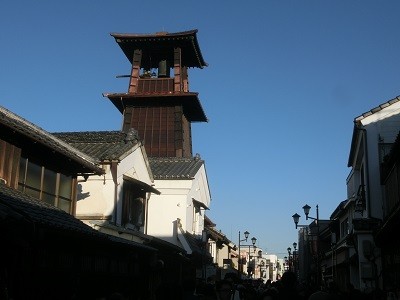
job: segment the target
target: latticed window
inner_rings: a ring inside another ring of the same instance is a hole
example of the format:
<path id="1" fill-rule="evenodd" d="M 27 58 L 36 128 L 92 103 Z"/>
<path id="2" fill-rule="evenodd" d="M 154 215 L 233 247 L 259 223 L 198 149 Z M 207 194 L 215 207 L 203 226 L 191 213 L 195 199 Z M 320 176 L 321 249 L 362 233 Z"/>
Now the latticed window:
<path id="1" fill-rule="evenodd" d="M 68 213 L 72 213 L 73 203 L 73 193 L 75 181 L 71 176 L 67 176 L 63 174 L 55 172 L 43 166 L 37 164 L 25 158 L 20 158 L 20 164 L 18 180 L 18 190 L 19 190 L 33 197 L 60 208 Z"/>

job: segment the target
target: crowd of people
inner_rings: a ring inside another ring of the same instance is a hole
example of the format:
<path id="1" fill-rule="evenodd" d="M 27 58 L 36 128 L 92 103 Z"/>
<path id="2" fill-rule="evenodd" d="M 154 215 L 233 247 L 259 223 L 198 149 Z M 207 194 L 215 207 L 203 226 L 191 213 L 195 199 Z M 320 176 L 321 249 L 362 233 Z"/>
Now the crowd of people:
<path id="1" fill-rule="evenodd" d="M 268 280 L 264 284 L 263 280 L 241 279 L 234 273 L 229 273 L 221 280 L 215 281 L 211 278 L 197 286 L 194 295 L 189 299 L 214 300 L 340 300 L 377 300 L 398 299 L 395 295 L 390 295 L 395 298 L 388 298 L 389 294 L 378 290 L 368 293 L 364 293 L 356 289 L 349 283 L 345 291 L 340 291 L 333 282 L 319 287 L 307 286 L 298 282 L 296 276 L 293 272 L 285 272 L 280 280 L 274 281 Z"/>

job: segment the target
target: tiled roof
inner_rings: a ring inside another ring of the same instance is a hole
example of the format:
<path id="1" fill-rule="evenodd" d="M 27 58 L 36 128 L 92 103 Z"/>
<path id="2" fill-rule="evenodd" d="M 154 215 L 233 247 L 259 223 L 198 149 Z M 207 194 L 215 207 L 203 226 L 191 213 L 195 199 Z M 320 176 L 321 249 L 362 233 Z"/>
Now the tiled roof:
<path id="1" fill-rule="evenodd" d="M 190 246 L 191 250 L 192 250 L 192 254 L 203 255 L 207 257 L 211 257 L 211 254 L 207 251 L 205 250 L 205 246 L 203 242 L 202 244 L 201 238 L 196 237 L 195 235 L 188 232 L 185 232 L 184 234 L 185 238 Z"/>
<path id="2" fill-rule="evenodd" d="M 158 107 L 162 102 L 162 106 L 175 106 L 177 105 L 182 106 L 184 115 L 185 115 L 189 122 L 208 122 L 208 120 L 197 93 L 193 92 L 185 92 L 161 93 L 157 91 L 153 93 L 103 93 L 103 97 L 108 97 L 110 100 L 122 114 L 128 106 L 141 107 L 144 105 L 147 107 Z"/>
<path id="3" fill-rule="evenodd" d="M 354 119 L 354 122 L 358 122 L 367 117 L 397 102 L 400 101 L 400 96 L 398 96 L 394 98 L 381 104 L 378 106 L 362 114 Z"/>
<path id="4" fill-rule="evenodd" d="M 91 223 L 101 228 L 112 229 L 110 230 L 118 231 L 119 234 L 123 233 L 133 235 L 131 236 L 136 236 L 142 239 L 144 244 L 142 244 L 143 246 L 153 250 L 155 249 L 160 250 L 176 253 L 182 252 L 182 248 L 178 246 L 168 242 L 156 237 L 142 233 L 139 231 L 134 230 L 112 224 L 107 221 L 91 221 Z"/>
<path id="5" fill-rule="evenodd" d="M 176 157 L 164 158 L 149 157 L 150 166 L 155 179 L 160 179 L 175 180 L 180 179 L 184 180 L 189 179 L 193 179 L 196 174 L 201 167 L 205 163 L 200 158 L 199 154 L 194 157 L 190 158 L 180 158 Z"/>
<path id="6" fill-rule="evenodd" d="M 44 227 L 60 230 L 66 232 L 106 239 L 107 237 L 94 229 L 88 226 L 73 216 L 56 207 L 49 204 L 43 201 L 38 200 L 28 195 L 11 188 L 4 184 L 0 184 L 0 210 L 12 211 L 16 214 L 22 215 L 26 221 L 31 222 L 36 225 L 34 226 L 40 225 Z"/>
<path id="7" fill-rule="evenodd" d="M 215 227 L 217 225 L 206 215 L 205 214 L 204 221 L 204 225 L 207 226 L 211 227 Z"/>
<path id="8" fill-rule="evenodd" d="M 341 211 L 343 211 L 344 207 L 346 206 L 347 202 L 353 200 L 350 198 L 345 200 L 344 200 L 339 203 L 341 204 L 339 204 L 331 215 L 330 218 L 330 220 L 332 220 L 338 217 Z"/>
<path id="9" fill-rule="evenodd" d="M 230 242 L 232 241 L 228 239 L 225 234 L 220 231 L 219 231 L 213 227 L 205 227 L 205 229 L 210 237 L 216 241 L 220 241 L 226 244 L 232 243 Z"/>
<path id="10" fill-rule="evenodd" d="M 133 54 L 135 49 L 145 49 L 146 52 L 151 51 L 152 56 L 143 55 L 141 61 L 142 65 L 151 66 L 151 67 L 155 66 L 155 62 L 157 63 L 166 57 L 164 55 L 166 47 L 172 49 L 178 47 L 182 49 L 182 64 L 188 67 L 197 67 L 202 68 L 209 65 L 204 61 L 197 38 L 198 29 L 193 30 L 173 33 L 164 32 L 160 32 L 153 34 L 138 34 L 110 33 L 115 39 L 131 63 L 133 59 Z"/>
<path id="11" fill-rule="evenodd" d="M 45 202 L 32 197 L 17 190 L 10 188 L 4 184 L 0 184 L 0 221 L 2 217 L 6 218 L 10 215 L 18 222 L 24 222 L 32 223 L 34 228 L 40 227 L 55 231 L 60 235 L 62 234 L 81 239 L 92 239 L 95 241 L 105 242 L 109 245 L 132 247 L 138 250 L 153 251 L 157 249 L 142 244 L 105 234 L 100 232 L 85 224 L 81 221 L 73 216 L 58 208 Z"/>
<path id="12" fill-rule="evenodd" d="M 99 174 L 103 173 L 103 170 L 94 162 L 92 158 L 72 147 L 58 138 L 39 127 L 19 116 L 10 111 L 5 108 L 0 106 L 0 125 L 7 127 L 10 131 L 15 132 L 23 136 L 27 140 L 31 140 L 51 150 L 61 154 L 66 157 Z"/>
<path id="13" fill-rule="evenodd" d="M 131 129 L 129 132 L 115 131 L 98 131 L 76 132 L 64 132 L 54 133 L 54 135 L 76 148 L 99 161 L 121 159 L 133 150 L 134 146 L 139 143 L 139 139 L 135 130 Z"/>
<path id="14" fill-rule="evenodd" d="M 362 125 L 361 122 L 363 119 L 368 117 L 399 101 L 400 101 L 400 96 L 398 96 L 394 98 L 381 104 L 374 108 L 366 112 L 355 118 L 354 119 L 354 125 L 352 138 L 349 157 L 347 166 L 351 168 L 354 158 L 355 153 L 356 155 L 357 144 L 359 132 L 359 127 Z"/>

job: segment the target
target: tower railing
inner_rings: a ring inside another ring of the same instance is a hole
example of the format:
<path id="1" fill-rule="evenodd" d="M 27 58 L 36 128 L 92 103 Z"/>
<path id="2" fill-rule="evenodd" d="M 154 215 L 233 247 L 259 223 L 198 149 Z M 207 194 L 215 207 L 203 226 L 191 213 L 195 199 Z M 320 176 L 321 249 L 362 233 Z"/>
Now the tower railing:
<path id="1" fill-rule="evenodd" d="M 137 93 L 142 94 L 174 93 L 174 79 L 172 78 L 140 78 L 138 80 Z"/>

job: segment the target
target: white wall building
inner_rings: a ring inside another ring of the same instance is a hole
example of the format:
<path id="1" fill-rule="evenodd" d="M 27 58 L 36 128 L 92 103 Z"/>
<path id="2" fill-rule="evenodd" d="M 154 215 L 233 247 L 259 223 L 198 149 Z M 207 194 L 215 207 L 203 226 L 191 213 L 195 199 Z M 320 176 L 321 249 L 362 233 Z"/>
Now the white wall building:
<path id="1" fill-rule="evenodd" d="M 185 236 L 187 234 L 192 235 L 200 240 L 204 226 L 205 211 L 209 208 L 211 200 L 207 177 L 204 162 L 199 156 L 191 158 L 149 158 L 151 168 L 155 179 L 154 183 L 157 190 L 162 193 L 159 195 L 153 195 L 149 203 L 149 213 L 147 233 L 174 244 L 182 246 L 186 250 L 188 254 L 192 253 L 193 247 Z"/>
<path id="2" fill-rule="evenodd" d="M 76 217 L 88 224 L 106 233 L 121 236 L 121 227 L 134 232 L 146 233 L 147 204 L 152 193 L 160 194 L 153 186 L 153 179 L 144 147 L 137 137 L 136 131 L 132 130 L 126 133 L 120 131 L 100 132 L 80 132 L 56 133 L 55 135 L 98 161 L 105 171 L 103 176 L 79 177 L 76 211 Z M 135 235 L 131 235 L 126 238 L 140 242 L 141 238 Z"/>
<path id="3" fill-rule="evenodd" d="M 395 98 L 376 107 L 354 119 L 354 128 L 348 164 L 351 169 L 347 183 L 348 199 L 354 198 L 355 206 L 351 233 L 355 236 L 355 247 L 358 253 L 358 275 L 357 282 L 353 282 L 354 285 L 362 290 L 367 291 L 376 288 L 379 283 L 379 275 L 381 271 L 381 263 L 379 250 L 374 243 L 373 232 L 382 216 L 383 198 L 383 191 L 380 179 L 380 165 L 385 155 L 389 153 L 391 145 L 393 144 L 400 129 L 400 105 L 399 98 Z"/>

